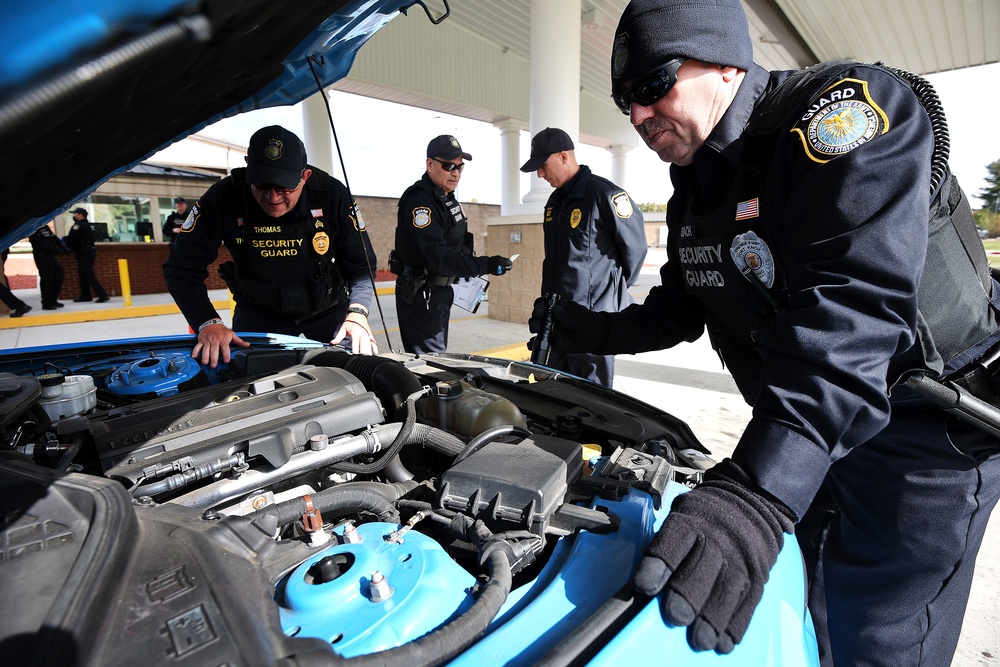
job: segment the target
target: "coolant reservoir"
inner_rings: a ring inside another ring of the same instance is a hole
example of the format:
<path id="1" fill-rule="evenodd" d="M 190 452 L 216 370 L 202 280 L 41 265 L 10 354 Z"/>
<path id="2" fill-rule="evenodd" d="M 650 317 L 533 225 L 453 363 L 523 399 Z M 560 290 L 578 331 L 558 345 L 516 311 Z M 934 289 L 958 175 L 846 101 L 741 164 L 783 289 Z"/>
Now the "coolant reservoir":
<path id="1" fill-rule="evenodd" d="M 461 380 L 436 382 L 434 395 L 424 397 L 417 402 L 418 414 L 423 420 L 464 437 L 473 437 L 489 429 L 503 425 L 526 426 L 525 418 L 518 408 L 510 401 L 500 396 L 476 388 Z"/>
<path id="2" fill-rule="evenodd" d="M 64 375 L 60 373 L 50 373 L 38 377 L 41 388 L 41 395 L 39 402 L 51 420 L 55 421 L 67 417 L 80 415 L 96 407 L 96 390 L 92 376 L 83 375 Z"/>

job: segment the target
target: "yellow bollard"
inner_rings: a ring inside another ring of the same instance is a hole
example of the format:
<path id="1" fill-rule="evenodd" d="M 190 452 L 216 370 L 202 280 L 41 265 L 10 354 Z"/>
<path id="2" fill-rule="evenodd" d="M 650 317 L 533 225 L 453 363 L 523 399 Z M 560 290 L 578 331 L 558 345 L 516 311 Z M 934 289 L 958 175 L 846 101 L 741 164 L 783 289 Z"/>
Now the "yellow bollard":
<path id="1" fill-rule="evenodd" d="M 120 282 L 122 289 L 123 304 L 127 307 L 132 305 L 131 290 L 128 269 L 128 261 L 125 259 L 119 259 L 118 263 Z"/>

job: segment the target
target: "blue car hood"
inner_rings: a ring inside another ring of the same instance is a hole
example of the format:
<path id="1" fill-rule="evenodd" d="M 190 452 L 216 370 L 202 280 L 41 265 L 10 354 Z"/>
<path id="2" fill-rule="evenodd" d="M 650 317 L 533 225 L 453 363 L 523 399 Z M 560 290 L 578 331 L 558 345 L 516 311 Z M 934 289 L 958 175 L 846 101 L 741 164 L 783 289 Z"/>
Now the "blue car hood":
<path id="1" fill-rule="evenodd" d="M 22 4 L 0 23 L 0 176 L 6 196 L 0 215 L 0 249 L 27 235 L 107 180 L 160 150 L 222 118 L 265 107 L 294 104 L 347 75 L 359 48 L 379 29 L 411 3 L 406 0 L 324 1 L 281 3 L 264 0 L 221 1 L 151 0 L 142 3 L 129 0 L 53 0 Z"/>

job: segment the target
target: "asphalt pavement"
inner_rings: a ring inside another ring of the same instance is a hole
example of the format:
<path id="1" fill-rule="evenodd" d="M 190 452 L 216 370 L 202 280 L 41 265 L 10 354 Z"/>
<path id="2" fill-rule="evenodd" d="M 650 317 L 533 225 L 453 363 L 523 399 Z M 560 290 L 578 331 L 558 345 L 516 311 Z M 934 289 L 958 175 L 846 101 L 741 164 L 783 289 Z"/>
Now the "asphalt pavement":
<path id="1" fill-rule="evenodd" d="M 617 357 L 615 388 L 685 420 L 718 461 L 730 454 L 752 413 L 704 336 L 693 344 L 684 344 L 669 350 Z M 0 346 L 7 349 L 146 336 L 190 333 L 189 328 L 168 294 L 135 295 L 127 306 L 122 296 L 103 304 L 64 302 L 66 306 L 55 311 L 41 311 L 38 290 L 15 290 L 15 294 L 34 308 L 22 318 L 0 317 Z M 994 559 L 1000 550 L 1000 511 L 995 512 L 981 549 L 961 640 L 952 665 L 956 667 L 1000 667 L 1000 564 Z M 509 323 L 488 319 L 488 301 L 474 315 L 455 306 L 452 311 L 448 351 L 524 360 L 530 355 L 525 344 L 530 336 L 526 324 Z M 391 283 L 379 283 L 370 321 L 381 350 L 402 350 Z M 643 272 L 631 293 L 640 302 L 658 279 L 658 267 L 664 256 L 662 249 L 651 248 Z M 229 324 L 229 294 L 224 290 L 209 293 L 224 320 Z"/>

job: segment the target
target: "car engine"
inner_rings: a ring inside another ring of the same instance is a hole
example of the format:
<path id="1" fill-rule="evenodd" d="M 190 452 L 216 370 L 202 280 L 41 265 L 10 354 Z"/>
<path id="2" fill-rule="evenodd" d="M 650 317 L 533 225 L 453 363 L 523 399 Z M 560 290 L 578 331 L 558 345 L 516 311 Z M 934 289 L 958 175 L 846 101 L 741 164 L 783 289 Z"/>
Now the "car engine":
<path id="1" fill-rule="evenodd" d="M 573 538 L 583 534 L 614 538 L 626 521 L 649 532 L 649 507 L 626 507 L 631 488 L 656 505 L 668 482 L 692 485 L 713 462 L 682 421 L 622 394 L 531 364 L 460 355 L 362 357 L 321 346 L 256 344 L 216 370 L 201 366 L 189 355 L 190 343 L 165 340 L 141 349 L 104 344 L 56 355 L 8 355 L 0 366 L 0 500 L 4 518 L 0 548 L 4 654 L 28 664 L 443 664 L 465 650 L 558 571 Z"/>

